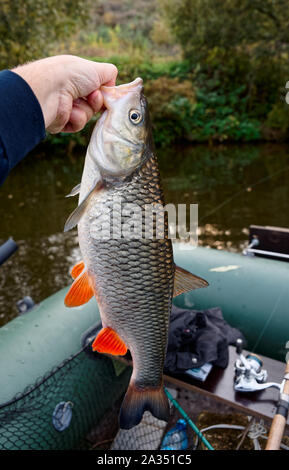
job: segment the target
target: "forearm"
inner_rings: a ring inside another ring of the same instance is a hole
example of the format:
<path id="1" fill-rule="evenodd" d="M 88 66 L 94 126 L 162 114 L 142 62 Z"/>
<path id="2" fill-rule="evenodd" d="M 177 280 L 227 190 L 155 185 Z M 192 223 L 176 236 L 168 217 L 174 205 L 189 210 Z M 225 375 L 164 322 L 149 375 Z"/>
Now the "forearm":
<path id="1" fill-rule="evenodd" d="M 17 67 L 11 71 L 0 71 L 0 184 L 4 181 L 10 170 L 31 150 L 45 137 L 45 129 L 50 133 L 69 132 L 77 132 L 81 130 L 96 112 L 100 111 L 104 102 L 100 90 L 101 85 L 114 85 L 117 74 L 117 69 L 113 64 L 103 63 L 98 63 L 74 56 L 62 55 L 43 59 Z"/>
<path id="2" fill-rule="evenodd" d="M 37 98 L 28 83 L 16 74 L 10 71 L 6 70 L 0 73 L 0 93 L 1 97 L 0 106 L 0 184 L 3 183 L 11 169 L 30 151 L 45 137 L 45 125 L 42 111 Z"/>
<path id="3" fill-rule="evenodd" d="M 42 110 L 45 126 L 46 130 L 57 115 L 57 106 L 59 91 L 60 88 L 64 88 L 65 83 L 62 83 L 62 75 L 52 62 L 51 64 L 49 59 L 43 59 L 25 64 L 11 70 L 27 82 L 37 99 Z"/>

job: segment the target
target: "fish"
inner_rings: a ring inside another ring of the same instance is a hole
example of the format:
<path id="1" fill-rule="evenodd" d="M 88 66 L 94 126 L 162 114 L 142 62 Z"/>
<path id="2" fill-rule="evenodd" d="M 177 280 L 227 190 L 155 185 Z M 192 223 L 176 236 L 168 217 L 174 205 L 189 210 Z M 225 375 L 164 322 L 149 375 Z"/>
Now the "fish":
<path id="1" fill-rule="evenodd" d="M 144 411 L 150 411 L 157 419 L 169 421 L 169 402 L 164 390 L 163 371 L 168 339 L 169 321 L 173 297 L 194 289 L 208 286 L 208 282 L 174 264 L 172 243 L 168 233 L 168 219 L 164 215 L 164 230 L 159 237 L 155 229 L 156 219 L 150 219 L 154 230 L 151 237 L 143 237 L 146 228 L 143 217 L 140 222 L 140 236 L 136 237 L 134 232 L 115 237 L 112 231 L 110 215 L 115 212 L 120 227 L 124 228 L 128 222 L 128 216 L 123 213 L 114 201 L 121 201 L 121 207 L 126 204 L 137 205 L 143 213 L 148 206 L 165 207 L 156 154 L 154 148 L 148 105 L 143 92 L 143 82 L 140 77 L 129 83 L 111 87 L 101 86 L 105 109 L 95 126 L 87 149 L 81 183 L 74 188 L 69 196 L 79 194 L 78 206 L 67 220 L 64 230 L 69 230 L 77 225 L 79 243 L 82 259 L 70 270 L 74 281 L 65 298 L 65 306 L 72 307 L 82 305 L 95 296 L 98 304 L 102 323 L 102 327 L 92 344 L 93 351 L 110 355 L 123 356 L 130 351 L 133 367 L 129 385 L 122 403 L 119 416 L 120 429 L 129 429 L 141 422 Z M 105 237 L 100 229 L 108 219 L 108 233 Z"/>

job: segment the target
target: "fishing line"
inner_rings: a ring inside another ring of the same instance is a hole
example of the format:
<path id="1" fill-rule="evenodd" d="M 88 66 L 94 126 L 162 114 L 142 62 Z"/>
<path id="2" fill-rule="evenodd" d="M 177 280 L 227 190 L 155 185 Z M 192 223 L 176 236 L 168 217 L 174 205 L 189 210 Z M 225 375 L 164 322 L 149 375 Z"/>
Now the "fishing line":
<path id="1" fill-rule="evenodd" d="M 208 449 L 209 450 L 215 450 L 205 437 L 200 431 L 194 423 L 189 417 L 178 402 L 175 400 L 166 387 L 164 389 L 167 396 L 171 402 L 180 413 L 190 426 L 196 434 L 201 440 Z"/>
<path id="2" fill-rule="evenodd" d="M 248 186 L 247 186 L 236 193 L 235 193 L 230 197 L 224 201 L 218 206 L 204 216 L 199 219 L 199 223 L 200 222 L 209 216 L 213 214 L 233 200 L 235 198 L 244 192 L 246 192 L 248 188 Z M 281 169 L 270 175 L 262 178 L 255 183 L 253 183 L 250 187 L 252 188 L 264 182 L 269 180 L 277 175 L 282 172 L 288 171 L 289 169 L 289 164 Z"/>
<path id="3" fill-rule="evenodd" d="M 277 310 L 277 307 L 282 297 L 284 292 L 284 288 L 277 299 L 273 308 L 261 332 L 258 337 L 252 350 L 253 353 L 257 347 L 262 339 L 269 325 Z M 242 189 L 224 201 L 218 206 L 210 212 L 198 220 L 200 222 L 209 216 L 213 214 L 233 200 L 235 198 L 247 190 L 248 186 Z M 285 172 L 289 170 L 289 164 L 274 173 L 268 176 L 262 178 L 255 183 L 250 186 L 252 188 L 271 179 L 282 172 Z"/>
<path id="4" fill-rule="evenodd" d="M 266 321 L 264 326 L 256 341 L 252 350 L 253 353 L 257 347 L 262 339 L 272 319 L 276 313 L 278 305 L 279 305 L 280 301 L 283 296 L 285 288 L 286 288 L 286 292 L 288 290 L 288 286 L 284 286 L 276 301 L 274 306 L 269 316 Z"/>

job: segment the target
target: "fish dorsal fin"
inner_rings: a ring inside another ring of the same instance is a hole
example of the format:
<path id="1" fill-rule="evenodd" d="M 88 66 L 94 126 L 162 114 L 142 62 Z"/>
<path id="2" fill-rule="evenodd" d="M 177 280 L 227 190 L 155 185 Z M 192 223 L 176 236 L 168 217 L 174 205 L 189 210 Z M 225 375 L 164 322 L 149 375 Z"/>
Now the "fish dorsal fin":
<path id="1" fill-rule="evenodd" d="M 67 197 L 72 197 L 80 193 L 81 185 L 80 183 L 74 187 L 68 195 L 65 196 Z"/>
<path id="2" fill-rule="evenodd" d="M 93 351 L 97 351 L 101 353 L 106 353 L 114 355 L 125 355 L 127 351 L 127 348 L 124 342 L 114 330 L 108 327 L 101 330 L 98 334 L 93 343 L 92 346 Z"/>
<path id="3" fill-rule="evenodd" d="M 84 270 L 85 266 L 83 261 L 79 261 L 79 262 L 75 264 L 73 268 L 71 269 L 70 274 L 73 279 L 76 279 L 81 273 Z"/>
<path id="4" fill-rule="evenodd" d="M 205 287 L 209 285 L 207 281 L 197 276 L 178 266 L 175 266 L 174 290 L 173 298 L 183 293 L 200 288 Z"/>
<path id="5" fill-rule="evenodd" d="M 88 302 L 92 297 L 94 293 L 91 285 L 89 277 L 86 270 L 85 270 L 75 279 L 68 292 L 65 298 L 64 302 L 67 307 L 74 307 L 82 305 Z"/>
<path id="6" fill-rule="evenodd" d="M 74 210 L 68 218 L 65 224 L 64 231 L 65 232 L 69 231 L 70 230 L 76 226 L 85 212 L 87 208 L 94 193 L 99 191 L 103 186 L 103 182 L 102 181 L 98 181 L 91 191 L 88 194 L 78 207 Z"/>

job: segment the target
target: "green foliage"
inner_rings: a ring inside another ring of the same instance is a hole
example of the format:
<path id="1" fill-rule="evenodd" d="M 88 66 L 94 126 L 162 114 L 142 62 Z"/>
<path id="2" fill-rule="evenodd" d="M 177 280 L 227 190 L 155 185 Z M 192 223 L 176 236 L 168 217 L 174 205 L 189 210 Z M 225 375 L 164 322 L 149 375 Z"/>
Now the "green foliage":
<path id="1" fill-rule="evenodd" d="M 281 101 L 276 103 L 268 114 L 266 120 L 263 125 L 263 134 L 268 140 L 272 140 L 281 141 L 288 140 L 289 136 L 289 119 L 288 106 L 285 101 Z"/>
<path id="2" fill-rule="evenodd" d="M 162 76 L 146 82 L 145 91 L 150 107 L 152 118 L 155 141 L 157 145 L 166 146 L 177 140 L 184 140 L 198 142 L 215 141 L 219 142 L 228 141 L 251 141 L 260 139 L 260 122 L 255 118 L 250 118 L 246 112 L 245 101 L 242 96 L 244 84 L 227 93 L 222 92 L 222 87 L 216 88 L 216 83 L 212 80 L 201 88 L 197 88 L 194 81 L 184 80 Z"/>
<path id="3" fill-rule="evenodd" d="M 226 93 L 217 80 L 212 78 L 202 81 L 190 72 L 188 61 L 151 63 L 146 61 L 132 60 L 125 56 L 108 59 L 119 67 L 119 78 L 118 83 L 125 83 L 140 75 L 144 81 L 144 91 L 148 100 L 153 130 L 155 144 L 159 147 L 166 147 L 178 141 L 197 142 L 216 142 L 235 141 L 242 142 L 259 140 L 261 136 L 261 124 L 257 117 L 249 116 L 246 110 L 246 100 L 243 96 L 245 86 L 241 85 Z M 78 146 L 87 145 L 94 122 L 93 120 L 80 134 L 73 134 L 49 137 L 50 143 L 66 145 L 72 139 Z M 202 86 L 197 85 L 198 81 L 202 82 Z"/>
<path id="4" fill-rule="evenodd" d="M 172 30 L 182 47 L 186 57 L 198 61 L 208 56 L 208 52 L 215 48 L 223 50 L 228 54 L 238 49 L 245 50 L 252 56 L 267 56 L 281 57 L 283 53 L 289 51 L 289 12 L 287 0 L 179 0 L 175 1 L 169 0 L 158 0 L 165 12 Z"/>
<path id="5" fill-rule="evenodd" d="M 182 49 L 184 57 L 194 71 L 193 79 L 197 93 L 197 104 L 192 125 L 192 140 L 233 140 L 242 141 L 287 136 L 287 124 L 288 106 L 280 106 L 280 99 L 289 75 L 288 55 L 289 51 L 289 11 L 286 0 L 200 0 L 158 0 L 161 6 L 171 30 Z M 280 133 L 273 129 L 279 115 Z"/>
<path id="6" fill-rule="evenodd" d="M 84 24 L 87 20 L 87 9 L 91 1 L 81 0 L 47 0 L 1 0 L 0 7 L 0 68 L 10 68 L 26 61 L 43 57 L 49 53 L 54 42 L 62 37 L 66 37 L 73 33 L 79 25 Z"/>
<path id="7" fill-rule="evenodd" d="M 255 119 L 250 119 L 243 109 L 241 95 L 243 88 L 242 86 L 227 94 L 225 94 L 215 91 L 204 90 L 199 90 L 197 94 L 197 105 L 194 113 L 194 117 L 192 133 L 192 140 L 201 141 L 223 141 L 227 140 L 242 141 L 247 141 L 256 140 L 260 138 L 259 122 Z"/>
<path id="8" fill-rule="evenodd" d="M 289 11 L 286 0 L 158 0 L 158 9 L 155 0 L 99 0 L 95 3 L 90 0 L 65 0 L 60 3 L 55 0 L 2 0 L 0 7 L 0 66 L 7 67 L 51 53 L 72 53 L 94 60 L 114 63 L 119 69 L 118 84 L 128 82 L 139 76 L 143 78 L 151 114 L 155 144 L 164 148 L 176 142 L 241 142 L 262 140 L 285 140 L 289 138 L 289 107 L 284 101 L 285 85 L 289 76 Z M 48 144 L 67 146 L 69 153 L 74 146 L 87 146 L 94 120 L 80 133 L 47 137 Z M 87 28 L 79 28 L 86 23 Z"/>
<path id="9" fill-rule="evenodd" d="M 147 97 L 149 105 L 153 126 L 155 141 L 156 145 L 169 145 L 172 141 L 185 136 L 190 131 L 190 124 L 195 105 L 195 91 L 190 80 L 181 81 L 177 78 L 174 78 L 162 76 L 146 82 L 145 87 L 145 93 Z"/>

